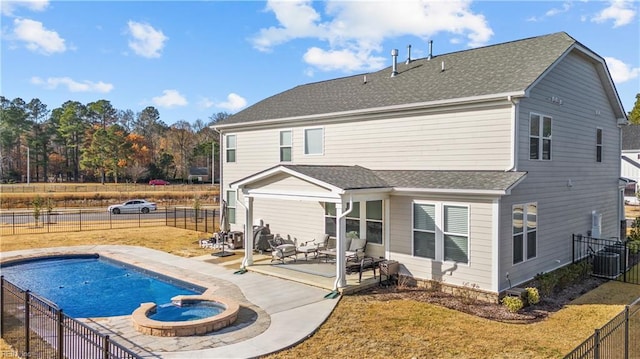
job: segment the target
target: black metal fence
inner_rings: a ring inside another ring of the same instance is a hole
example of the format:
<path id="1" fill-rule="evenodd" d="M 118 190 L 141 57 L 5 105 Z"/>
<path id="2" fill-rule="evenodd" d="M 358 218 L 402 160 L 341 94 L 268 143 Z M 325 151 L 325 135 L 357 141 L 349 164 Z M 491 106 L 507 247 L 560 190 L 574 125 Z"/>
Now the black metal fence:
<path id="1" fill-rule="evenodd" d="M 13 349 L 15 353 L 3 353 L 24 358 L 62 359 L 136 359 L 141 357 L 130 350 L 111 340 L 109 336 L 100 333 L 94 329 L 68 316 L 53 304 L 11 283 L 0 276 L 0 337 L 6 341 Z"/>
<path id="2" fill-rule="evenodd" d="M 105 210 L 91 209 L 74 210 L 37 213 L 33 211 L 0 212 L 0 235 L 39 234 L 62 232 L 67 232 L 144 227 L 169 226 L 212 233 L 218 229 L 218 211 L 214 209 L 200 209 L 175 207 L 163 209 L 148 213 L 118 214 L 113 214 Z"/>
<path id="3" fill-rule="evenodd" d="M 591 264 L 592 275 L 634 284 L 640 284 L 640 246 L 636 243 L 629 240 L 623 241 L 596 238 L 573 234 L 573 263 L 585 260 Z"/>
<path id="4" fill-rule="evenodd" d="M 627 359 L 640 358 L 640 298 L 632 304 L 625 307 L 624 311 L 619 314 L 602 327 L 598 329 L 587 339 L 566 356 L 565 359 Z"/>

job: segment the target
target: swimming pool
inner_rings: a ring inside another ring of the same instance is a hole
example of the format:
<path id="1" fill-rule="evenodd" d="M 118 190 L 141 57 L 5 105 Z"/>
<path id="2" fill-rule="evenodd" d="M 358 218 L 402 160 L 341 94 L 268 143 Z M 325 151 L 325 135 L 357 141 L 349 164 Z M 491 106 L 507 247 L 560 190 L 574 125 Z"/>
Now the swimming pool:
<path id="1" fill-rule="evenodd" d="M 102 317 L 129 315 L 143 303 L 152 302 L 159 304 L 171 303 L 171 298 L 178 295 L 186 295 L 203 294 L 205 288 L 164 276 L 113 260 L 94 256 L 51 258 L 24 261 L 1 266 L 1 273 L 6 279 L 22 288 L 27 289 L 53 302 L 68 315 L 75 318 Z"/>

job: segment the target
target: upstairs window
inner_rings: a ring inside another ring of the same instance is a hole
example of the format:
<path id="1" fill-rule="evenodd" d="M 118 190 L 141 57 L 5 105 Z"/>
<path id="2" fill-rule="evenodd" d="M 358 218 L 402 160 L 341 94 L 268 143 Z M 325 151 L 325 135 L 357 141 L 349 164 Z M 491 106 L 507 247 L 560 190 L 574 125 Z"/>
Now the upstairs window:
<path id="1" fill-rule="evenodd" d="M 323 155 L 323 128 L 310 128 L 304 130 L 304 153 L 307 155 Z"/>
<path id="2" fill-rule="evenodd" d="M 530 118 L 530 159 L 535 160 L 551 160 L 552 121 L 551 117 L 531 113 Z"/>
<path id="3" fill-rule="evenodd" d="M 236 135 L 227 135 L 226 138 L 226 162 L 231 163 L 236 162 Z"/>
<path id="4" fill-rule="evenodd" d="M 289 129 L 285 131 L 280 131 L 280 162 L 291 162 L 292 158 L 292 133 Z"/>
<path id="5" fill-rule="evenodd" d="M 602 151 L 603 147 L 602 138 L 602 129 L 597 128 L 599 129 L 596 129 L 596 161 L 598 162 L 602 162 Z"/>

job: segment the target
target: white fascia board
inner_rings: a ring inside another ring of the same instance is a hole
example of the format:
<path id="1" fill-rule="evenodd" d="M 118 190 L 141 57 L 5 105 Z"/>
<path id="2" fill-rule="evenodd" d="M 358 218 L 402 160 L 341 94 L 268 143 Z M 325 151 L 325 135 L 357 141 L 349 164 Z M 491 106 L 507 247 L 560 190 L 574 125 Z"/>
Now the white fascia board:
<path id="1" fill-rule="evenodd" d="M 376 114 L 385 114 L 391 112 L 396 112 L 416 110 L 438 110 L 442 107 L 451 106 L 458 106 L 476 104 L 484 102 L 501 101 L 499 100 L 509 101 L 513 98 L 526 97 L 526 91 L 516 91 L 511 92 L 460 98 L 449 99 L 381 107 L 320 114 L 280 118 L 238 123 L 224 124 L 212 127 L 216 130 L 222 132 L 226 129 L 235 129 L 247 127 L 256 127 L 274 125 L 282 126 L 287 123 L 296 122 L 306 122 L 310 121 L 344 119 L 348 117 L 361 116 L 370 116 Z"/>
<path id="2" fill-rule="evenodd" d="M 309 201 L 316 201 L 337 203 L 341 203 L 342 197 L 334 193 L 325 193 L 303 192 L 291 192 L 275 191 L 253 190 L 251 189 L 243 192 L 246 197 L 284 200 Z"/>
<path id="3" fill-rule="evenodd" d="M 282 172 L 286 173 L 292 176 L 309 182 L 318 186 L 329 190 L 332 192 L 340 193 L 340 194 L 344 193 L 344 190 L 340 188 L 317 179 L 300 173 L 293 170 L 285 167 L 281 167 Z"/>

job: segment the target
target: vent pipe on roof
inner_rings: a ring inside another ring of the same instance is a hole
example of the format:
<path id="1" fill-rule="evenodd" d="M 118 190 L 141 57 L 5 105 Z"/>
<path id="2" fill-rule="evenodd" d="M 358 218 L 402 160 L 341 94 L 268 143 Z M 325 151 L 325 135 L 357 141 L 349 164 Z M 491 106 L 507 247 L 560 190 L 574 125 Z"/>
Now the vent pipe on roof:
<path id="1" fill-rule="evenodd" d="M 398 73 L 397 68 L 397 63 L 398 51 L 397 49 L 393 49 L 391 52 L 392 60 L 392 72 L 391 77 L 395 77 Z"/>
<path id="2" fill-rule="evenodd" d="M 407 54 L 408 52 L 407 58 L 405 64 L 407 64 L 407 65 L 411 63 L 411 45 L 408 45 L 407 48 Z"/>
<path id="3" fill-rule="evenodd" d="M 445 61 L 443 60 L 441 64 L 441 72 L 444 72 L 445 70 Z"/>
<path id="4" fill-rule="evenodd" d="M 433 51 L 432 53 L 433 47 L 433 40 L 430 40 L 429 43 L 429 53 L 427 59 L 428 60 L 430 60 L 433 56 Z"/>

